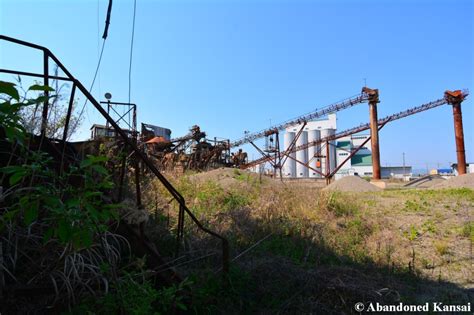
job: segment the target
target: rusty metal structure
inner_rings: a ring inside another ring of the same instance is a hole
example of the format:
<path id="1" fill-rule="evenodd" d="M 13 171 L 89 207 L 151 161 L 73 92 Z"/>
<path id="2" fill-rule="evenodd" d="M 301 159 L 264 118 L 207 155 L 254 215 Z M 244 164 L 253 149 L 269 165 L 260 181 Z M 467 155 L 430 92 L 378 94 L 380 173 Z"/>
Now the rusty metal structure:
<path id="1" fill-rule="evenodd" d="M 41 138 L 39 149 L 46 145 L 51 145 L 61 156 L 61 169 L 64 163 L 66 148 L 71 145 L 66 141 L 73 108 L 74 98 L 77 92 L 81 92 L 106 121 L 114 131 L 124 147 L 133 157 L 137 172 L 135 173 L 137 206 L 141 206 L 141 179 L 138 170 L 143 167 L 155 177 L 172 197 L 171 202 L 176 202 L 178 206 L 177 243 L 177 253 L 184 236 L 184 227 L 186 216 L 201 230 L 211 236 L 221 241 L 222 247 L 222 271 L 227 274 L 229 267 L 229 243 L 226 238 L 204 226 L 187 206 L 184 198 L 166 178 L 160 171 L 155 164 L 138 145 L 136 140 L 128 135 L 91 94 L 88 90 L 79 80 L 75 78 L 61 62 L 48 48 L 14 38 L 0 35 L 0 41 L 6 42 L 40 51 L 43 57 L 43 73 L 37 73 L 5 69 L 0 69 L 0 73 L 43 79 L 44 85 L 49 86 L 50 79 L 65 81 L 72 84 L 71 95 L 69 100 L 62 139 L 55 139 L 54 142 L 46 137 L 46 129 L 48 125 L 49 91 L 44 92 L 44 101 L 42 111 L 41 132 L 39 137 Z M 138 240 L 137 249 L 147 254 L 151 259 L 146 261 L 163 263 L 161 257 L 152 244 L 143 236 L 133 234 L 130 238 Z M 50 60 L 55 63 L 66 76 L 54 76 L 50 74 L 49 69 Z M 127 224 L 122 222 L 122 226 L 131 233 L 135 233 Z"/>
<path id="2" fill-rule="evenodd" d="M 373 90 L 365 87 L 363 88 L 369 96 L 368 104 L 369 103 L 370 132 L 372 154 L 373 176 L 374 180 L 381 180 L 380 162 L 379 139 L 378 133 L 379 129 L 378 124 L 378 120 L 377 105 L 380 101 L 379 100 L 379 96 L 378 89 Z"/>
<path id="3" fill-rule="evenodd" d="M 453 108 L 454 129 L 455 135 L 455 140 L 456 146 L 458 174 L 461 175 L 466 174 L 466 162 L 464 142 L 464 138 L 462 116 L 461 104 L 467 95 L 467 94 L 459 90 L 454 92 L 450 91 L 445 91 L 445 97 L 447 101 Z"/>
<path id="4" fill-rule="evenodd" d="M 455 120 L 455 128 L 458 162 L 462 164 L 463 158 L 465 166 L 464 144 L 462 130 L 462 118 L 460 112 L 460 104 L 469 94 L 468 90 L 458 90 L 454 91 L 446 91 L 444 97 L 434 101 L 379 119 L 374 123 L 372 119 L 376 117 L 376 111 L 371 117 L 371 122 L 354 127 L 324 138 L 298 146 L 294 146 L 289 150 L 281 153 L 291 159 L 295 159 L 290 154 L 310 147 L 325 144 L 327 149 L 330 142 L 340 138 L 359 133 L 363 131 L 370 130 L 375 125 L 377 130 L 370 135 L 377 134 L 387 123 L 413 115 L 419 113 L 447 104 L 453 105 L 453 109 Z M 370 137 L 359 146 L 352 151 L 343 162 L 336 167 L 331 173 L 327 167 L 325 174 L 296 159 L 296 162 L 302 164 L 312 170 L 322 175 L 328 182 L 346 162 L 366 144 L 372 138 Z M 274 157 L 265 156 L 261 158 L 250 162 L 240 167 L 243 169 L 251 168 L 264 163 L 272 161 Z M 374 103 L 378 102 L 378 91 L 372 89 L 370 102 Z"/>
<path id="5" fill-rule="evenodd" d="M 274 171 L 275 177 L 278 171 L 279 177 L 282 178 L 282 168 L 288 158 L 292 159 L 299 163 L 301 163 L 289 154 L 293 150 L 305 127 L 308 122 L 325 116 L 354 106 L 375 99 L 373 93 L 376 91 L 378 100 L 378 90 L 372 90 L 364 86 L 360 94 L 343 100 L 327 106 L 323 108 L 298 117 L 258 132 L 250 134 L 246 134 L 243 138 L 237 140 L 230 143 L 230 148 L 238 147 L 250 143 L 262 156 L 261 160 L 270 163 Z M 288 148 L 283 153 L 280 149 L 280 144 L 279 133 L 287 128 L 296 125 L 302 125 Z M 265 137 L 265 147 L 263 150 L 255 144 L 255 140 Z M 240 165 L 241 168 L 248 168 L 246 165 L 256 166 L 262 163 L 251 163 L 244 165 Z M 321 171 L 308 167 L 317 173 L 323 175 Z M 326 145 L 327 153 L 329 151 L 329 141 Z M 326 163 L 327 172 L 329 172 L 329 162 Z M 329 157 L 329 152 L 325 155 Z"/>
<path id="6" fill-rule="evenodd" d="M 229 167 L 241 160 L 235 158 L 242 156 L 242 151 L 237 155 L 230 153 L 229 139 L 220 139 L 216 137 L 209 139 L 206 138 L 206 133 L 201 130 L 199 126 L 195 125 L 190 128 L 189 133 L 184 136 L 167 140 L 162 137 L 155 137 L 143 135 L 143 130 L 142 137 L 147 155 L 153 158 L 158 168 L 163 171 L 170 171 L 182 173 L 186 170 L 206 170 L 225 166 Z"/>

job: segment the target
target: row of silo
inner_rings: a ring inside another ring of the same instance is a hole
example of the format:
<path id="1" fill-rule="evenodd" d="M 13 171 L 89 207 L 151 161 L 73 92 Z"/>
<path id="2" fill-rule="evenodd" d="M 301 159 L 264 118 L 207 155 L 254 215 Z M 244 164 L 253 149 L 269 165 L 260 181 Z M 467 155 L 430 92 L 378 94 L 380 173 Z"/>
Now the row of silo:
<path id="1" fill-rule="evenodd" d="M 286 161 L 283 168 L 283 176 L 289 178 L 321 178 L 320 174 L 313 170 L 313 168 L 323 173 L 326 173 L 326 159 L 324 158 L 317 157 L 319 151 L 322 151 L 320 155 L 326 156 L 326 148 L 324 143 L 323 145 L 311 146 L 304 150 L 300 150 L 290 154 L 290 157 Z M 323 129 L 321 130 L 310 130 L 302 132 L 296 143 L 296 147 L 319 140 L 321 139 L 335 134 L 335 129 Z M 329 148 L 330 171 L 334 170 L 336 165 L 336 148 L 333 140 Z M 294 140 L 296 136 L 296 133 L 287 131 L 284 135 L 284 151 L 288 148 Z M 302 164 L 308 164 L 312 169 L 310 169 Z M 301 162 L 300 164 L 293 159 L 295 159 Z"/>

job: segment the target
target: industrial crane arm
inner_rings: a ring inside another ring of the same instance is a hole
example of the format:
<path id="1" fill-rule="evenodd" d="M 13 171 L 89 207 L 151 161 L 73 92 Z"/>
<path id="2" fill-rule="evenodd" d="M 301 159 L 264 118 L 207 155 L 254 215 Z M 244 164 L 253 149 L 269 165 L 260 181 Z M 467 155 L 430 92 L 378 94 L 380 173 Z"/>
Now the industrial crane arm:
<path id="1" fill-rule="evenodd" d="M 282 131 L 289 127 L 313 120 L 327 115 L 353 106 L 368 101 L 374 94 L 372 93 L 377 93 L 377 99 L 378 97 L 378 91 L 367 88 L 363 88 L 361 94 L 356 96 L 328 106 L 324 108 L 296 118 L 262 131 L 247 135 L 240 139 L 230 143 L 230 147 L 238 147 L 244 144 L 249 143 L 255 140 L 277 132 Z"/>
<path id="2" fill-rule="evenodd" d="M 383 118 L 378 120 L 378 125 L 380 126 L 392 121 L 416 114 L 446 104 L 450 104 L 451 101 L 449 91 L 447 91 L 444 98 L 415 107 Z M 293 148 L 288 154 L 307 149 L 310 147 L 319 145 L 323 143 L 333 141 L 340 138 L 361 132 L 370 129 L 370 123 L 366 123 L 326 137 L 320 139 L 315 141 L 309 142 Z M 263 157 L 241 166 L 242 169 L 246 169 L 273 160 L 273 157 Z M 460 92 L 463 99 L 469 95 L 468 90 Z"/>

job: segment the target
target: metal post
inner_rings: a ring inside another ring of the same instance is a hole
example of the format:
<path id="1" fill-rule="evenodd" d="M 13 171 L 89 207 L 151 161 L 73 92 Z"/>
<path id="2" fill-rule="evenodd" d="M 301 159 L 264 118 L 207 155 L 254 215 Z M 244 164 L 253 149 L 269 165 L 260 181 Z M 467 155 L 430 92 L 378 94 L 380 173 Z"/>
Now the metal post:
<path id="1" fill-rule="evenodd" d="M 44 101 L 42 115 L 41 133 L 41 137 L 44 137 L 46 134 L 48 116 L 49 96 L 49 92 L 47 88 L 46 88 L 44 92 L 45 99 Z M 44 50 L 43 54 L 44 72 L 44 85 L 45 87 L 49 87 L 49 59 L 48 52 Z"/>
<path id="2" fill-rule="evenodd" d="M 326 175 L 325 173 L 326 182 L 327 186 L 330 182 L 330 176 L 329 178 L 330 172 L 330 152 L 329 141 L 326 141 Z"/>
<path id="3" fill-rule="evenodd" d="M 445 91 L 445 99 L 447 103 L 452 105 L 453 109 L 454 126 L 456 147 L 457 159 L 457 164 L 458 175 L 466 174 L 466 163 L 465 152 L 464 139 L 462 117 L 461 104 L 465 98 L 468 94 L 468 92 L 459 90 L 453 91 Z"/>
<path id="4" fill-rule="evenodd" d="M 454 126 L 455 136 L 456 147 L 457 159 L 457 165 L 458 175 L 466 174 L 466 165 L 465 148 L 464 141 L 463 126 L 462 117 L 461 102 L 457 102 L 452 105 L 453 109 Z"/>
<path id="5" fill-rule="evenodd" d="M 373 177 L 374 180 L 381 180 L 380 162 L 379 141 L 378 128 L 378 124 L 377 103 L 379 103 L 379 99 L 378 90 L 376 89 L 374 90 L 370 90 L 369 95 L 369 112 L 370 120 L 371 142 L 372 155 Z"/>

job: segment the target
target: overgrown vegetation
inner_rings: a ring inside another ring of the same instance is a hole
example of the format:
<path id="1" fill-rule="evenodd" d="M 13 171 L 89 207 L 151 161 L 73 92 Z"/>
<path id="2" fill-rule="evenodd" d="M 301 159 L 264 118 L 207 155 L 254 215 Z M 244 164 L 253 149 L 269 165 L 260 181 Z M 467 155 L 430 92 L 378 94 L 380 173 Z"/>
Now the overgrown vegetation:
<path id="1" fill-rule="evenodd" d="M 216 179 L 193 175 L 175 179 L 174 183 L 203 222 L 231 240 L 233 256 L 233 267 L 230 276 L 230 288 L 225 286 L 213 272 L 220 265 L 216 255 L 202 259 L 205 253 L 217 253 L 219 244 L 208 240 L 189 224 L 187 226 L 184 254 L 188 253 L 188 263 L 178 267 L 180 272 L 194 278 L 193 293 L 200 297 L 194 300 L 191 308 L 199 313 L 296 313 L 353 311 L 353 302 L 375 300 L 386 303 L 400 301 L 418 303 L 430 301 L 457 301 L 462 304 L 474 297 L 461 288 L 472 280 L 469 261 L 457 262 L 453 255 L 460 257 L 468 254 L 469 245 L 458 241 L 459 248 L 451 248 L 452 237 L 459 236 L 468 241 L 468 234 L 457 224 L 473 211 L 472 190 L 460 189 L 437 191 L 391 191 L 357 194 L 321 192 L 315 188 L 296 185 L 287 185 L 274 182 L 259 183 L 258 176 L 236 170 L 223 171 Z M 445 205 L 457 205 L 457 209 L 449 211 L 452 221 L 446 222 Z M 199 254 L 191 253 L 199 248 Z M 457 284 L 451 284 L 442 280 L 448 280 Z M 449 234 L 454 227 L 457 232 Z"/>
<path id="2" fill-rule="evenodd" d="M 128 240 L 112 231 L 119 219 L 116 209 L 121 206 L 112 202 L 114 186 L 106 166 L 107 158 L 103 156 L 89 156 L 81 161 L 69 160 L 63 161 L 48 151 L 47 139 L 27 132 L 24 126 L 22 113 L 30 106 L 36 107 L 46 99 L 41 95 L 31 99 L 22 99 L 13 83 L 0 82 L 1 101 L 0 106 L 1 183 L 0 215 L 0 312 L 10 313 L 57 312 L 70 310 L 81 313 L 85 312 L 99 314 L 122 313 L 133 314 L 168 313 L 170 309 L 185 308 L 178 295 L 183 287 L 174 287 L 158 289 L 150 283 L 152 271 L 137 267 L 138 258 L 132 257 Z M 35 85 L 29 88 L 29 92 L 55 92 L 50 87 Z"/>

